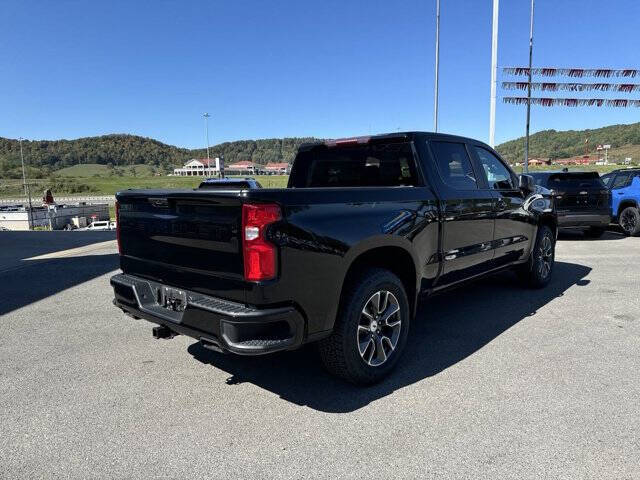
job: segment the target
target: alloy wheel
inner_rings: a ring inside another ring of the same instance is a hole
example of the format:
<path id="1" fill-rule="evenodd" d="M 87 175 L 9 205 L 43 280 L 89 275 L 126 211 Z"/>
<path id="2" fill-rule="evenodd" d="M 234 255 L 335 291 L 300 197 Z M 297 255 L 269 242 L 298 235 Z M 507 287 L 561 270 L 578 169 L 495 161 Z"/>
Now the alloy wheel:
<path id="1" fill-rule="evenodd" d="M 553 260 L 553 243 L 551 239 L 548 235 L 545 235 L 542 240 L 540 246 L 538 250 L 538 272 L 543 279 L 549 275 L 551 271 Z"/>
<path id="2" fill-rule="evenodd" d="M 380 290 L 372 295 L 367 301 L 361 313 L 357 331 L 357 343 L 360 356 L 369 366 L 379 366 L 385 363 L 395 349 L 400 337 L 402 322 L 399 302 L 393 293 L 385 290 Z"/>
<path id="3" fill-rule="evenodd" d="M 633 211 L 628 209 L 623 212 L 620 220 L 620 224 L 623 229 L 627 232 L 633 232 L 636 227 L 636 217 Z"/>

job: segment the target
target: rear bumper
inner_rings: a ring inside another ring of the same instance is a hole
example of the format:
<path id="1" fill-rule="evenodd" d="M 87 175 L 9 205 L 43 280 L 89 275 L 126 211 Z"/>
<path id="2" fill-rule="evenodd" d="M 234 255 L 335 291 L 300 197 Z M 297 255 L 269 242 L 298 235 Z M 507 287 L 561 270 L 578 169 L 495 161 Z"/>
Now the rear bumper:
<path id="1" fill-rule="evenodd" d="M 117 274 L 111 278 L 110 284 L 114 289 L 114 305 L 135 318 L 141 318 L 166 327 L 176 334 L 182 334 L 202 341 L 205 346 L 214 350 L 245 355 L 259 355 L 277 351 L 297 348 L 302 344 L 305 330 L 304 318 L 294 306 L 260 309 L 182 289 L 186 303 L 178 312 L 161 306 L 162 290 L 166 285 L 126 274 Z"/>
<path id="2" fill-rule="evenodd" d="M 579 213 L 575 212 L 558 213 L 558 228 L 585 227 L 607 227 L 611 222 L 611 216 L 609 213 L 591 212 Z"/>

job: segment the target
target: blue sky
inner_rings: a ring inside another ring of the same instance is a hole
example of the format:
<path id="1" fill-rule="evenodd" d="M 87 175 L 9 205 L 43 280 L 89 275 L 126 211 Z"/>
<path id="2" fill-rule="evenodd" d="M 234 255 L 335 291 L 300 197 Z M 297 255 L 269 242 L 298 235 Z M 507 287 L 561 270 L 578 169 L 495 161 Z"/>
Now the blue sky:
<path id="1" fill-rule="evenodd" d="M 335 137 L 401 130 L 432 130 L 434 68 L 435 0 L 220 1 L 48 1 L 4 0 L 0 20 L 0 137 L 42 139 L 74 138 L 111 133 L 129 133 L 151 137 L 179 146 L 200 147 L 204 144 L 203 112 L 210 111 L 210 144 L 239 139 L 291 136 Z M 534 66 L 640 68 L 640 3 L 635 0 L 536 0 Z M 491 28 L 491 0 L 441 0 L 440 131 L 488 140 Z M 640 121 L 640 109 L 586 108 L 564 109 L 532 107 L 532 130 L 594 128 L 608 124 Z M 528 58 L 529 0 L 502 0 L 500 12 L 499 66 L 526 65 Z M 525 107 L 497 104 L 497 143 L 524 134 Z"/>

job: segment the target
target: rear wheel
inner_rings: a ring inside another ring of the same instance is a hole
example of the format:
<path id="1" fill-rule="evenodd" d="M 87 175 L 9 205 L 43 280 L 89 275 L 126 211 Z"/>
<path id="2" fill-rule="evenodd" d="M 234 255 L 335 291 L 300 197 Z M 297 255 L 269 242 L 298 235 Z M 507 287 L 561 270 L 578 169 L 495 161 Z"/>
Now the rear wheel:
<path id="1" fill-rule="evenodd" d="M 332 334 L 327 338 L 320 341 L 318 345 L 321 358 L 326 369 L 331 373 L 353 383 L 360 384 L 369 384 L 377 382 L 387 375 L 395 366 L 405 346 L 409 329 L 410 313 L 408 302 L 404 287 L 399 278 L 389 271 L 381 269 L 371 269 L 364 272 L 346 287 L 345 294 Z"/>
<path id="2" fill-rule="evenodd" d="M 605 228 L 601 227 L 590 227 L 585 233 L 588 237 L 593 238 L 598 238 L 602 237 L 606 230 Z"/>
<path id="3" fill-rule="evenodd" d="M 640 231 L 640 213 L 636 207 L 631 206 L 623 209 L 619 217 L 619 222 L 620 226 L 626 235 L 631 236 L 636 236 Z"/>
<path id="4" fill-rule="evenodd" d="M 551 275 L 553 270 L 555 259 L 555 237 L 551 229 L 546 224 L 539 227 L 534 248 L 531 254 L 528 262 L 520 266 L 517 272 L 519 276 L 526 286 L 533 288 L 541 288 L 547 285 L 551 279 Z"/>

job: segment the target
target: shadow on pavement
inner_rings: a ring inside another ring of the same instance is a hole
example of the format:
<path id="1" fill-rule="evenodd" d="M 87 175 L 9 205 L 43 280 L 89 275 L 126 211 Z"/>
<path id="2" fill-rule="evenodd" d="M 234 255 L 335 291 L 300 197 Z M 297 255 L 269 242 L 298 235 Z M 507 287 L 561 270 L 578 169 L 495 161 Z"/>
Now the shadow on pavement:
<path id="1" fill-rule="evenodd" d="M 43 260 L 30 261 L 25 266 L 0 275 L 0 316 L 35 302 L 119 268 L 119 258 L 117 254 L 105 254 L 103 255 L 90 255 Z M 92 298 L 86 298 L 87 302 L 93 302 Z M 59 307 L 64 308 L 64 304 Z"/>
<path id="2" fill-rule="evenodd" d="M 390 376 L 379 384 L 365 388 L 355 387 L 332 377 L 324 371 L 313 347 L 308 346 L 300 350 L 259 357 L 244 357 L 220 354 L 204 349 L 198 342 L 189 346 L 188 350 L 198 361 L 215 366 L 229 373 L 228 385 L 249 382 L 275 393 L 285 400 L 321 411 L 334 413 L 354 411 L 397 390 L 439 373 L 476 352 L 512 326 L 563 294 L 572 286 L 583 286 L 589 283 L 585 278 L 592 268 L 572 263 L 556 262 L 553 280 L 544 290 L 531 290 L 520 287 L 508 271 L 473 284 L 473 288 L 463 288 L 438 295 L 423 301 L 413 324 L 404 356 Z"/>
<path id="3" fill-rule="evenodd" d="M 585 234 L 583 230 L 577 229 L 559 229 L 558 240 L 562 241 L 565 240 L 596 241 L 611 240 L 621 240 L 627 237 L 623 234 L 622 229 L 611 226 L 600 238 L 592 238 Z"/>
<path id="4" fill-rule="evenodd" d="M 91 250 L 72 256 L 64 256 L 66 250 L 115 240 L 115 231 L 97 232 L 66 232 L 60 231 L 48 232 L 26 231 L 24 232 L 0 232 L 0 315 L 25 306 L 119 268 L 118 254 L 91 254 Z M 61 252 L 60 258 L 52 258 L 28 260 L 26 259 Z M 101 246 L 97 244 L 96 249 L 100 250 Z"/>
<path id="5" fill-rule="evenodd" d="M 31 231 L 11 231 L 9 232 L 0 232 L 0 272 L 5 265 L 18 264 L 20 260 L 60 251 L 61 251 L 116 239 L 115 231 L 90 232 L 58 231 L 47 232 Z"/>

